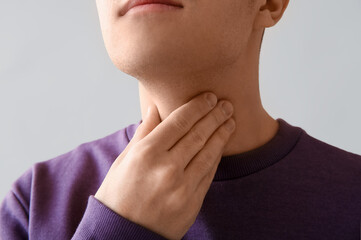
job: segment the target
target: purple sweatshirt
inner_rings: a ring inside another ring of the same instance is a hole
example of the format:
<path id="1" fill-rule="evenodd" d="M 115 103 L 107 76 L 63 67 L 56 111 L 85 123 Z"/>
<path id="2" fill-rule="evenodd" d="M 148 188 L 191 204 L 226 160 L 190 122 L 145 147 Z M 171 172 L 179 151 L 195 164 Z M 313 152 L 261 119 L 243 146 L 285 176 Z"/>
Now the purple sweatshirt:
<path id="1" fill-rule="evenodd" d="M 361 197 L 361 156 L 338 148 L 316 139 L 307 134 L 302 128 L 291 125 L 279 117 L 279 130 L 271 140 L 259 148 L 240 154 L 222 157 L 214 179 L 195 222 L 183 238 L 196 240 L 209 239 L 225 240 L 232 239 L 318 239 L 360 239 Z M 20 177 L 13 185 L 11 190 L 3 201 L 0 210 L 0 240 L 24 239 L 133 239 L 166 239 L 142 226 L 128 220 L 112 211 L 93 197 L 100 185 L 112 163 L 130 141 L 141 121 L 104 138 L 81 145 L 72 151 L 45 162 L 37 163 Z"/>

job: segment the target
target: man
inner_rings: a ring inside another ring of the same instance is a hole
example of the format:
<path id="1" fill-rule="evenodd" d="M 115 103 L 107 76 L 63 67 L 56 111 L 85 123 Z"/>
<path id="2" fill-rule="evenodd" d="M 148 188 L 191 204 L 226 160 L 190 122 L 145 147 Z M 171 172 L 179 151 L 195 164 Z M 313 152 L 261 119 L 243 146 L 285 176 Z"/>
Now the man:
<path id="1" fill-rule="evenodd" d="M 87 143 L 68 153 L 46 162 L 37 164 L 20 178 L 3 202 L 0 215 L 1 237 L 5 239 L 261 239 L 355 239 L 359 237 L 361 209 L 361 156 L 334 147 L 309 136 L 303 129 L 291 125 L 282 119 L 273 120 L 262 107 L 259 93 L 258 78 L 259 52 L 265 28 L 275 25 L 281 19 L 289 0 L 223 0 L 165 1 L 161 4 L 137 1 L 98 0 L 97 4 L 105 45 L 112 61 L 119 69 L 138 79 L 143 120 L 102 139 Z"/>

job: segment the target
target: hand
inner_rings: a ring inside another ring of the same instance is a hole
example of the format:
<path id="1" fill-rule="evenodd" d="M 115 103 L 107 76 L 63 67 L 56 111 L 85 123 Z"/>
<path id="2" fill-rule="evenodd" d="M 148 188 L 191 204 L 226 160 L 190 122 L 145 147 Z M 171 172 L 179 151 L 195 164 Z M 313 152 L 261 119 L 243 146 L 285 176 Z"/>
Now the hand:
<path id="1" fill-rule="evenodd" d="M 169 239 L 181 239 L 195 221 L 214 176 L 221 158 L 225 146 L 235 127 L 235 122 L 231 117 L 233 108 L 229 101 L 218 101 L 213 93 L 204 93 L 197 96 L 171 113 L 167 118 L 160 122 L 158 111 L 154 105 L 150 108 L 144 120 L 138 127 L 133 138 L 122 153 L 115 160 L 94 197 L 118 214 L 140 225 Z M 230 108 L 229 114 L 225 114 L 222 110 L 222 103 L 228 104 Z M 212 104 L 208 102 L 206 96 L 210 97 Z"/>

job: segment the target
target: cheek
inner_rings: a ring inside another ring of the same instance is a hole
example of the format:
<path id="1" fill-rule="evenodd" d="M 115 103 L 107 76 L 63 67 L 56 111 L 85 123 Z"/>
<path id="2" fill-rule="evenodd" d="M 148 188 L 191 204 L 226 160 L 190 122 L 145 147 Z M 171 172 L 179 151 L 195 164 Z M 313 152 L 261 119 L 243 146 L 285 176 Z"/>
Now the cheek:
<path id="1" fill-rule="evenodd" d="M 97 6 L 98 18 L 99 18 L 102 35 L 106 46 L 110 44 L 109 43 L 113 37 L 114 26 L 117 20 L 117 11 L 116 7 L 113 3 L 113 0 L 97 0 L 96 4 Z"/>
<path id="2" fill-rule="evenodd" d="M 204 56 L 214 62 L 212 63 L 217 65 L 224 64 L 229 64 L 235 61 L 246 47 L 248 39 L 251 33 L 251 25 L 248 19 L 244 14 L 240 6 L 235 6 L 225 3 L 221 5 L 217 1 L 217 4 L 211 5 L 211 4 L 201 10 L 198 14 L 194 14 L 195 18 L 193 21 L 198 24 L 189 24 L 192 26 L 194 35 L 192 36 L 198 47 L 199 51 L 202 51 Z"/>

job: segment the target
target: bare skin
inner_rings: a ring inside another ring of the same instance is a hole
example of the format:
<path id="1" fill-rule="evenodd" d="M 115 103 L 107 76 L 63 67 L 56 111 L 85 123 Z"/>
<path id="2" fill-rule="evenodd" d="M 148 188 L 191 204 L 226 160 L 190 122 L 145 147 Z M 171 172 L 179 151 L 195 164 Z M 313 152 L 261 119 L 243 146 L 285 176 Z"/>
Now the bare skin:
<path id="1" fill-rule="evenodd" d="M 115 66 L 138 80 L 143 122 L 124 152 L 117 158 L 95 196 L 99 200 L 119 214 L 170 239 L 179 239 L 185 234 L 196 218 L 222 156 L 237 154 L 259 147 L 269 141 L 278 131 L 278 123 L 263 108 L 259 92 L 258 75 L 260 41 L 265 28 L 275 25 L 281 18 L 288 4 L 288 0 L 209 0 L 179 1 L 184 7 L 177 12 L 119 15 L 119 10 L 126 1 L 96 0 L 105 46 Z M 221 115 L 218 106 L 225 100 L 233 105 L 232 118 L 235 124 L 233 132 L 227 131 L 222 124 L 229 118 Z M 200 96 L 205 92 L 213 92 L 219 101 L 217 106 L 211 111 Z M 188 164 L 193 167 L 193 174 L 187 174 Z M 150 116 L 146 117 L 148 106 L 152 109 Z"/>
<path id="2" fill-rule="evenodd" d="M 151 107 L 149 114 L 138 128 L 133 138 L 126 148 L 116 160 L 109 171 L 104 181 L 95 196 L 99 200 L 104 203 L 111 209 L 122 216 L 151 230 L 169 239 L 181 239 L 194 222 L 202 205 L 204 197 L 210 186 L 223 152 L 223 148 L 234 130 L 235 124 L 231 117 L 233 110 L 232 105 L 226 101 L 218 101 L 213 93 L 213 99 L 211 105 L 206 98 L 207 94 L 201 94 L 171 113 L 168 118 L 161 122 L 156 108 Z"/>

